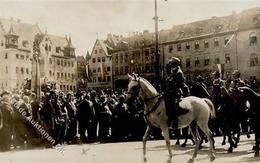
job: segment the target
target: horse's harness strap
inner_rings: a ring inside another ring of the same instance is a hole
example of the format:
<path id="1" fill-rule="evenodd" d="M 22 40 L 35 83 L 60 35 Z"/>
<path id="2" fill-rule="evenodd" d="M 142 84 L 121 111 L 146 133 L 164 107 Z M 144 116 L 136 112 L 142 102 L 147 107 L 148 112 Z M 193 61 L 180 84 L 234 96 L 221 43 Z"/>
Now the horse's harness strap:
<path id="1" fill-rule="evenodd" d="M 153 106 L 151 110 L 150 110 L 146 113 L 144 113 L 145 120 L 146 118 L 146 117 L 157 109 L 160 103 L 163 98 L 163 96 L 159 94 L 160 95 L 158 95 L 152 98 L 154 98 L 159 97 L 157 101 L 154 106 Z"/>
<path id="2" fill-rule="evenodd" d="M 158 97 L 162 95 L 160 94 L 156 94 L 158 95 L 148 98 L 144 98 L 144 101 L 148 101 Z"/>

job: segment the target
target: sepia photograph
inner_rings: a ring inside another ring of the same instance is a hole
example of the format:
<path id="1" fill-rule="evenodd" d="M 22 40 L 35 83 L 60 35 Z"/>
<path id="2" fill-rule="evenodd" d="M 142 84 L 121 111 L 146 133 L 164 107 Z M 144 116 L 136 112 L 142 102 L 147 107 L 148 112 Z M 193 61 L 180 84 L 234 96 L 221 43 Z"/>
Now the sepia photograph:
<path id="1" fill-rule="evenodd" d="M 0 163 L 175 163 L 255 163 L 260 162 L 259 150 L 260 144 L 260 0 L 0 0 Z"/>

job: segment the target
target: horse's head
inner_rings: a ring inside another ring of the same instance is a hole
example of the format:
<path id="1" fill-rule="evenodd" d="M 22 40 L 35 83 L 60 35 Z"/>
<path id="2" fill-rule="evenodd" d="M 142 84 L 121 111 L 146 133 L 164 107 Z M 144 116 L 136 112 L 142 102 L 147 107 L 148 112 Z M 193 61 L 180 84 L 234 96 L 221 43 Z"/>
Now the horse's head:
<path id="1" fill-rule="evenodd" d="M 127 95 L 125 101 L 129 101 L 130 99 L 134 99 L 138 97 L 141 89 L 140 81 L 140 77 L 136 74 L 133 73 L 132 75 L 128 74 L 129 80 Z"/>

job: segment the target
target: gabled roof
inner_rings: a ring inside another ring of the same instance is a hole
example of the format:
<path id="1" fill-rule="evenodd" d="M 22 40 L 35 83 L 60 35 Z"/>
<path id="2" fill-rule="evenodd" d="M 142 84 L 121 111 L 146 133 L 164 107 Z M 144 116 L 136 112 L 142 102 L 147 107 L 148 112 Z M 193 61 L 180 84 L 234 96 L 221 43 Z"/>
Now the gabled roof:
<path id="1" fill-rule="evenodd" d="M 19 48 L 24 48 L 22 45 L 22 41 L 28 41 L 29 43 L 29 47 L 26 48 L 31 49 L 33 44 L 34 37 L 37 33 L 42 34 L 42 33 L 38 25 L 36 24 L 31 24 L 25 23 L 18 21 L 17 21 L 10 19 L 0 18 L 0 23 L 6 34 L 12 29 L 12 30 L 15 34 L 19 36 L 18 47 Z"/>
<path id="2" fill-rule="evenodd" d="M 113 50 L 113 48 L 106 44 L 106 41 L 98 39 L 97 39 L 93 47 L 91 55 L 92 53 L 93 55 L 93 52 L 97 44 L 99 43 L 100 45 L 104 51 L 106 56 L 111 56 L 111 55 L 109 51 L 109 50 Z"/>

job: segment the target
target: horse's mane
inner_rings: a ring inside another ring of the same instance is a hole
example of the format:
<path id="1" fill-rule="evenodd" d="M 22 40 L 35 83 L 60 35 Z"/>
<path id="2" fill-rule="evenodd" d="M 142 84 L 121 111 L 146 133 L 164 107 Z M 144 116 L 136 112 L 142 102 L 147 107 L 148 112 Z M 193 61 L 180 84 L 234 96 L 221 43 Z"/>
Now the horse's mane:
<path id="1" fill-rule="evenodd" d="M 146 85 L 149 87 L 151 92 L 155 94 L 157 94 L 158 93 L 156 89 L 154 87 L 149 81 L 144 78 L 140 77 L 140 81 L 141 79 L 145 84 Z"/>

